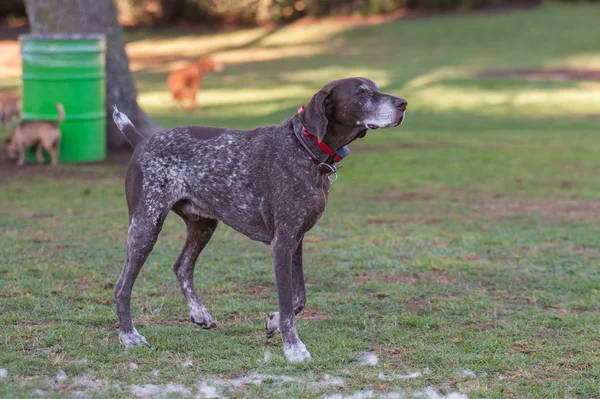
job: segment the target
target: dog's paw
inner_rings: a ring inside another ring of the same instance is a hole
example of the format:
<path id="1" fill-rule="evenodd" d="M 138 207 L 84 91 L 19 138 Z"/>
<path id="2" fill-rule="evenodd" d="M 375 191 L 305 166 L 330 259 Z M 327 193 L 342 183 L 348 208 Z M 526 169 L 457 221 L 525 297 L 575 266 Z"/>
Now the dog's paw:
<path id="1" fill-rule="evenodd" d="M 145 337 L 138 333 L 135 327 L 132 332 L 127 333 L 119 332 L 119 339 L 121 344 L 127 348 L 135 346 L 144 345 L 149 345 Z"/>
<path id="2" fill-rule="evenodd" d="M 266 336 L 268 339 L 273 337 L 276 334 L 280 332 L 279 327 L 279 312 L 272 312 L 268 317 L 266 322 L 265 329 Z"/>
<path id="3" fill-rule="evenodd" d="M 283 349 L 284 355 L 288 362 L 293 363 L 299 363 L 312 360 L 312 358 L 310 354 L 307 350 L 303 342 L 299 341 L 297 343 L 290 345 L 286 345 L 284 342 Z"/>
<path id="4" fill-rule="evenodd" d="M 204 329 L 212 329 L 216 328 L 216 323 L 205 308 L 198 308 L 190 311 L 190 320 Z"/>

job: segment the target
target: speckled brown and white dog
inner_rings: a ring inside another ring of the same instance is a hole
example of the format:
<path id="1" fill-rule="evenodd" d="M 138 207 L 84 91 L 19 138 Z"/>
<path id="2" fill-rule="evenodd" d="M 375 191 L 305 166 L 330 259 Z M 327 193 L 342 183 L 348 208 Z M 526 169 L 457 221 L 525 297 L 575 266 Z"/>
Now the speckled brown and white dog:
<path id="1" fill-rule="evenodd" d="M 189 307 L 191 320 L 205 329 L 216 328 L 215 322 L 195 293 L 193 278 L 195 262 L 221 221 L 254 240 L 271 245 L 278 294 L 279 312 L 272 313 L 267 321 L 266 330 L 268 337 L 281 330 L 284 356 L 291 362 L 301 362 L 311 357 L 296 332 L 295 317 L 304 307 L 306 301 L 302 267 L 302 243 L 305 233 L 313 227 L 324 212 L 336 162 L 344 155 L 346 145 L 356 139 L 364 136 L 369 129 L 397 126 L 403 121 L 407 103 L 404 99 L 381 93 L 375 83 L 362 77 L 331 81 L 319 91 L 302 111 L 278 125 L 267 126 L 245 131 L 215 127 L 195 126 L 180 127 L 146 138 L 139 133 L 124 114 L 115 109 L 113 116 L 116 123 L 135 149 L 126 176 L 126 194 L 129 212 L 128 245 L 124 268 L 115 287 L 115 294 L 120 327 L 119 339 L 126 347 L 148 343 L 133 325 L 130 310 L 130 301 L 133 284 L 156 241 L 167 214 L 172 211 L 181 217 L 187 226 L 187 238 L 183 249 L 173 267 Z"/>

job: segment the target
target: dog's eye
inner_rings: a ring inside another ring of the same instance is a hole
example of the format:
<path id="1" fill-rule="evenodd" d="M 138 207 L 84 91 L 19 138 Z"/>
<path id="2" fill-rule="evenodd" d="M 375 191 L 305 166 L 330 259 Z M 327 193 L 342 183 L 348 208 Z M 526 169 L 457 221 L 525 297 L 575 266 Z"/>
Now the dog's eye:
<path id="1" fill-rule="evenodd" d="M 357 89 L 357 94 L 364 94 L 366 92 L 366 88 L 363 86 L 359 86 Z"/>

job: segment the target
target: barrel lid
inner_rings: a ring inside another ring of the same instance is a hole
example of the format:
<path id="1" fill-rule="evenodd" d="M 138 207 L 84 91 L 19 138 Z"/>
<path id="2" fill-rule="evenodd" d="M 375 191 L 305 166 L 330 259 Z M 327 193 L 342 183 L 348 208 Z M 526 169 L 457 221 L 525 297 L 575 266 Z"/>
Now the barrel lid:
<path id="1" fill-rule="evenodd" d="M 32 34 L 27 34 L 19 35 L 19 40 L 84 40 L 105 40 L 106 36 L 105 34 L 97 33 L 84 34 L 82 33 L 34 33 Z"/>

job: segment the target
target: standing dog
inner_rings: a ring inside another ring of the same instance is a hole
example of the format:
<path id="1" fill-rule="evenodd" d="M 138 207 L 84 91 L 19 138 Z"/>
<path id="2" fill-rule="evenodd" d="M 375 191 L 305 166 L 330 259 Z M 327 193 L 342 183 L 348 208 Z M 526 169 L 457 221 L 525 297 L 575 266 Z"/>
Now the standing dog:
<path id="1" fill-rule="evenodd" d="M 130 301 L 133 284 L 156 241 L 167 214 L 172 211 L 181 217 L 187 226 L 187 238 L 183 249 L 173 267 L 189 307 L 191 321 L 206 329 L 216 328 L 216 324 L 194 290 L 193 270 L 198 256 L 210 239 L 220 220 L 250 238 L 271 245 L 280 311 L 272 313 L 267 321 L 266 332 L 269 337 L 279 330 L 282 335 L 284 356 L 291 362 L 299 362 L 312 358 L 296 332 L 295 316 L 304 308 L 306 300 L 302 266 L 302 244 L 304 235 L 316 224 L 326 208 L 328 193 L 336 171 L 335 163 L 348 153 L 346 145 L 358 138 L 364 137 L 368 130 L 397 126 L 403 121 L 407 103 L 404 99 L 381 93 L 375 83 L 363 78 L 350 78 L 330 82 L 315 94 L 307 106 L 281 124 L 244 130 L 199 126 L 183 126 L 145 138 L 138 132 L 126 116 L 115 109 L 113 119 L 135 149 L 126 174 L 126 195 L 129 213 L 128 245 L 124 267 L 115 288 L 121 343 L 127 347 L 147 343 L 134 327 L 130 311 Z"/>
<path id="2" fill-rule="evenodd" d="M 65 117 L 65 111 L 62 103 L 56 103 L 56 107 L 58 112 L 58 119 L 56 122 L 46 121 L 22 121 L 18 124 L 11 137 L 5 139 L 6 151 L 9 159 L 14 160 L 18 159 L 17 165 L 22 166 L 25 160 L 25 150 L 30 147 L 37 146 L 36 152 L 38 163 L 42 164 L 44 161 L 42 150 L 43 148 L 50 154 L 52 167 L 56 166 L 58 161 L 61 132 L 59 128 Z"/>
<path id="3" fill-rule="evenodd" d="M 205 59 L 200 62 L 193 64 L 183 69 L 177 70 L 170 73 L 167 80 L 168 88 L 172 95 L 172 107 L 179 102 L 183 103 L 183 100 L 188 99 L 189 103 L 188 110 L 192 110 L 196 108 L 196 95 L 200 88 L 205 74 L 212 71 L 219 72 L 224 69 L 223 64 L 215 62 L 211 59 Z"/>

